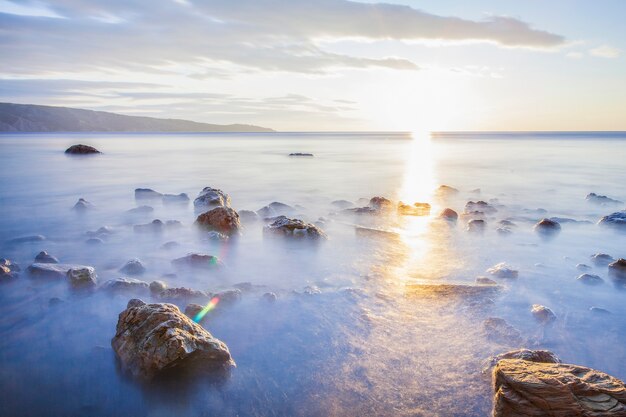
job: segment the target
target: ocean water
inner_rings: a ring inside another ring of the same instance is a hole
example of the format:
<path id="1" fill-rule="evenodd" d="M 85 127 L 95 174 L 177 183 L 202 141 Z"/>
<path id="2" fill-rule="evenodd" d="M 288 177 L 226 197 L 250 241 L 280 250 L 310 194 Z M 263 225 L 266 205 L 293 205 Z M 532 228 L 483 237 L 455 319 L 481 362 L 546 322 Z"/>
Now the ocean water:
<path id="1" fill-rule="evenodd" d="M 91 294 L 73 294 L 64 282 L 34 279 L 23 271 L 17 281 L 0 285 L 0 415 L 131 416 L 484 416 L 490 413 L 492 392 L 485 361 L 489 356 L 522 347 L 551 349 L 566 362 L 592 367 L 626 380 L 626 293 L 613 283 L 605 266 L 594 266 L 589 255 L 600 252 L 626 258 L 626 234 L 596 224 L 601 216 L 625 209 L 624 204 L 597 206 L 584 199 L 590 191 L 626 202 L 626 134 L 601 133 L 446 134 L 428 135 L 389 133 L 281 133 L 273 134 L 25 134 L 0 136 L 0 256 L 17 262 L 24 271 L 42 249 L 64 262 L 95 266 L 100 282 L 125 276 L 118 269 L 129 259 L 139 258 L 147 269 L 141 280 L 163 279 L 171 287 L 187 287 L 214 292 L 245 282 L 253 284 L 235 304 L 218 304 L 201 325 L 227 344 L 238 366 L 228 376 L 175 375 L 149 383 L 137 382 L 120 370 L 110 343 L 119 314 L 133 295 L 96 291 Z M 170 194 L 187 193 L 193 199 L 207 185 L 228 193 L 236 210 L 256 210 L 276 200 L 294 207 L 294 216 L 321 225 L 330 239 L 315 245 L 263 238 L 264 221 L 245 223 L 241 237 L 214 243 L 192 225 L 197 215 L 192 204 L 135 201 L 134 188 L 143 187 Z M 345 214 L 331 202 L 342 199 L 363 207 L 373 195 L 407 203 L 428 202 L 433 206 L 429 216 Z M 484 233 L 467 232 L 468 215 L 451 224 L 436 217 L 446 206 L 462 213 L 467 201 L 488 200 L 498 211 L 487 215 Z M 217 255 L 226 265 L 220 271 L 197 273 L 175 271 L 170 261 L 191 252 Z M 502 289 L 486 297 L 459 296 L 423 285 L 442 284 L 473 284 L 477 276 L 490 276 Z M 484 319 L 500 317 L 520 331 L 522 341 L 493 341 L 483 330 Z M 131 226 L 156 220 L 179 220 L 184 227 L 157 235 L 135 234 Z M 533 232 L 533 224 L 545 217 L 566 218 L 558 235 L 547 240 Z M 529 311 L 534 303 L 552 308 L 558 319 L 549 327 L 537 323 Z M 84 157 L 67 156 L 62 152 L 75 142 L 95 146 L 104 154 Z M 518 279 L 493 278 L 485 270 L 502 261 L 519 271 Z M 579 262 L 606 281 L 592 288 L 577 281 Z M 109 226 L 115 232 L 99 246 L 86 245 L 86 232 Z M 95 208 L 82 215 L 70 210 L 79 197 L 92 202 Z M 152 205 L 154 213 L 129 216 L 127 210 L 142 204 Z M 12 238 L 38 234 L 46 236 L 42 242 L 12 243 Z M 497 234 L 498 220 L 514 221 L 510 235 Z M 435 191 L 443 183 L 460 190 L 449 196 Z M 389 233 L 355 233 L 356 225 Z M 277 293 L 276 303 L 264 302 L 262 293 Z M 293 152 L 313 152 L 313 158 L 287 156 Z M 589 307 L 602 307 L 612 314 L 592 314 Z M 180 245 L 168 251 L 161 247 L 168 240 Z M 51 306 L 52 296 L 63 300 Z M 144 301 L 158 301 L 145 293 Z"/>

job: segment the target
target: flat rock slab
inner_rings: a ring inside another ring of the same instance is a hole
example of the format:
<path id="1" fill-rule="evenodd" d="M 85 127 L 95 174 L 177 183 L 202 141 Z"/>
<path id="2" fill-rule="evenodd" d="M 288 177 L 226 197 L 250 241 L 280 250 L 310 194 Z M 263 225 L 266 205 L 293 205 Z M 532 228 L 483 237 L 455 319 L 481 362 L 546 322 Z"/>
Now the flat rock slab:
<path id="1" fill-rule="evenodd" d="M 624 382 L 602 372 L 581 366 L 567 364 L 539 363 L 516 359 L 505 359 L 498 362 L 493 373 L 495 395 L 493 417 L 599 417 L 626 416 L 626 387 Z"/>
<path id="2" fill-rule="evenodd" d="M 61 279 L 66 277 L 68 272 L 70 269 L 79 270 L 85 270 L 83 269 L 94 270 L 90 266 L 74 264 L 61 264 L 39 263 L 34 263 L 27 268 L 27 273 L 32 277 L 50 278 Z"/>

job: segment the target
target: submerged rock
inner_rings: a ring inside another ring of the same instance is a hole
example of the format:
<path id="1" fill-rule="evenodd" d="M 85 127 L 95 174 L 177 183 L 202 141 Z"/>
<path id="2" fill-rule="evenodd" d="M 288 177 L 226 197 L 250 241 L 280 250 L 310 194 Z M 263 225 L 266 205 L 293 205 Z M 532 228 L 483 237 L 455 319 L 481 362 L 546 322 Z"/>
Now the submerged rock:
<path id="1" fill-rule="evenodd" d="M 458 213 L 455 211 L 449 208 L 445 208 L 439 215 L 439 219 L 440 218 L 450 221 L 456 221 L 458 218 Z"/>
<path id="2" fill-rule="evenodd" d="M 123 368 L 137 378 L 150 379 L 167 369 L 188 365 L 196 368 L 213 370 L 230 368 L 235 366 L 227 346 L 181 312 L 174 304 L 146 304 L 140 300 L 131 300 L 127 308 L 119 316 L 115 335 L 112 340 L 111 344 Z"/>
<path id="3" fill-rule="evenodd" d="M 175 288 L 168 288 L 162 291 L 158 295 L 158 297 L 163 300 L 175 302 L 187 302 L 193 300 L 201 302 L 205 302 L 209 300 L 210 296 L 206 293 L 202 291 L 184 287 L 179 287 Z"/>
<path id="4" fill-rule="evenodd" d="M 580 275 L 575 279 L 580 282 L 589 285 L 599 285 L 604 283 L 604 280 L 599 276 L 598 275 L 590 274 L 585 273 Z"/>
<path id="5" fill-rule="evenodd" d="M 412 205 L 405 204 L 402 202 L 398 202 L 398 210 L 399 214 L 403 215 L 420 216 L 426 216 L 430 215 L 431 206 L 429 203 L 425 203 L 417 202 Z"/>
<path id="6" fill-rule="evenodd" d="M 143 205 L 127 210 L 126 213 L 131 214 L 146 214 L 154 212 L 154 208 L 150 206 L 144 205 Z"/>
<path id="7" fill-rule="evenodd" d="M 497 285 L 497 282 L 489 278 L 485 277 L 478 277 L 475 279 L 475 283 L 481 285 Z"/>
<path id="8" fill-rule="evenodd" d="M 137 200 L 152 199 L 161 199 L 164 195 L 152 189 L 146 188 L 138 188 L 134 190 L 135 195 L 135 199 Z"/>
<path id="9" fill-rule="evenodd" d="M 145 266 L 141 262 L 139 259 L 133 259 L 128 261 L 125 265 L 120 268 L 119 271 L 127 275 L 142 275 L 146 270 Z"/>
<path id="10" fill-rule="evenodd" d="M 487 272 L 492 275 L 498 278 L 518 278 L 519 272 L 511 267 L 507 264 L 505 262 L 501 262 L 488 269 Z"/>
<path id="11" fill-rule="evenodd" d="M 502 227 L 506 227 L 509 228 L 513 227 L 517 227 L 517 225 L 513 222 L 509 220 L 505 219 L 501 220 L 497 223 Z"/>
<path id="12" fill-rule="evenodd" d="M 65 150 L 65 153 L 68 154 L 84 155 L 89 154 L 97 154 L 102 153 L 95 148 L 94 147 L 82 144 L 77 144 L 71 146 Z"/>
<path id="13" fill-rule="evenodd" d="M 354 203 L 351 202 L 346 200 L 336 200 L 331 202 L 331 205 L 340 209 L 344 209 L 349 208 L 354 206 Z"/>
<path id="14" fill-rule="evenodd" d="M 486 214 L 492 214 L 497 212 L 498 210 L 485 201 L 481 201 L 473 202 L 475 201 L 470 201 L 466 203 L 464 211 L 465 213 L 480 212 Z"/>
<path id="15" fill-rule="evenodd" d="M 55 257 L 51 255 L 50 255 L 45 251 L 40 251 L 36 256 L 34 260 L 35 263 L 47 263 L 58 264 L 59 260 Z"/>
<path id="16" fill-rule="evenodd" d="M 489 367 L 495 366 L 500 360 L 509 359 L 516 359 L 540 363 L 561 363 L 562 361 L 557 355 L 550 351 L 546 350 L 517 349 L 488 358 Z"/>
<path id="17" fill-rule="evenodd" d="M 555 321 L 557 317 L 552 310 L 545 306 L 537 304 L 533 304 L 531 309 L 531 313 L 538 322 L 542 324 L 549 324 Z"/>
<path id="18" fill-rule="evenodd" d="M 175 267 L 182 268 L 192 268 L 211 269 L 216 268 L 222 266 L 222 263 L 216 256 L 204 254 L 193 253 L 179 258 L 175 259 L 171 262 Z"/>
<path id="19" fill-rule="evenodd" d="M 293 214 L 295 211 L 294 207 L 288 205 L 280 202 L 273 202 L 268 205 L 261 208 L 261 209 L 257 210 L 257 214 L 262 218 L 270 218 L 280 216 Z"/>
<path id="20" fill-rule="evenodd" d="M 378 196 L 376 196 L 371 198 L 368 205 L 372 208 L 376 210 L 385 211 L 394 209 L 394 203 L 390 200 L 384 197 Z"/>
<path id="21" fill-rule="evenodd" d="M 22 243 L 29 243 L 38 242 L 46 240 L 45 236 L 41 235 L 28 235 L 30 236 L 25 236 L 14 238 L 10 240 L 9 239 L 9 243 L 17 244 Z"/>
<path id="22" fill-rule="evenodd" d="M 592 269 L 591 267 L 585 264 L 580 263 L 576 265 L 576 269 L 577 269 L 581 271 L 587 271 Z"/>
<path id="23" fill-rule="evenodd" d="M 585 199 L 590 202 L 596 204 L 602 205 L 617 204 L 623 204 L 623 202 L 618 200 L 613 199 L 603 195 L 599 195 L 595 193 L 589 193 L 586 197 Z"/>
<path id="24" fill-rule="evenodd" d="M 442 196 L 454 195 L 459 193 L 459 190 L 453 187 L 446 185 L 441 185 L 437 188 L 436 193 Z"/>
<path id="25" fill-rule="evenodd" d="M 467 224 L 466 230 L 469 232 L 482 232 L 485 230 L 486 224 L 485 220 L 479 219 L 471 219 Z"/>
<path id="26" fill-rule="evenodd" d="M 314 240 L 325 239 L 328 237 L 326 235 L 321 229 L 314 225 L 298 219 L 291 219 L 284 216 L 279 216 L 269 225 L 264 228 L 264 233 L 267 235 L 273 235 L 294 238 L 306 238 Z"/>
<path id="27" fill-rule="evenodd" d="M 292 157 L 311 157 L 315 156 L 311 153 L 304 153 L 297 152 L 293 153 L 290 153 L 289 156 Z"/>
<path id="28" fill-rule="evenodd" d="M 611 255 L 603 253 L 596 253 L 590 257 L 591 261 L 597 266 L 606 266 L 615 260 Z"/>
<path id="29" fill-rule="evenodd" d="M 253 222 L 259 220 L 259 217 L 257 213 L 253 211 L 249 210 L 240 210 L 238 213 L 241 221 L 245 223 L 246 222 Z"/>
<path id="30" fill-rule="evenodd" d="M 93 267 L 82 267 L 80 268 L 73 268 L 68 270 L 67 275 L 68 281 L 72 288 L 77 289 L 94 288 L 97 284 L 97 276 Z"/>
<path id="31" fill-rule="evenodd" d="M 241 229 L 241 225 L 239 215 L 235 210 L 229 207 L 217 207 L 209 211 L 198 216 L 196 220 L 195 224 L 205 229 L 212 230 L 229 235 L 233 235 L 238 234 Z"/>
<path id="32" fill-rule="evenodd" d="M 163 194 L 162 199 L 163 203 L 166 204 L 187 204 L 190 200 L 189 196 L 185 193 L 181 193 L 176 195 L 174 194 Z"/>
<path id="33" fill-rule="evenodd" d="M 92 246 L 100 245 L 104 243 L 104 240 L 100 238 L 90 238 L 86 240 L 85 243 Z"/>
<path id="34" fill-rule="evenodd" d="M 150 292 L 154 294 L 158 294 L 166 289 L 167 289 L 167 285 L 164 281 L 156 280 L 152 281 L 149 285 Z"/>
<path id="35" fill-rule="evenodd" d="M 159 219 L 155 219 L 151 223 L 135 225 L 133 227 L 134 232 L 139 233 L 159 233 L 163 232 L 165 228 L 165 224 Z"/>
<path id="36" fill-rule="evenodd" d="M 592 314 L 601 315 L 608 315 L 612 314 L 610 311 L 603 308 L 592 306 L 589 310 Z"/>
<path id="37" fill-rule="evenodd" d="M 241 300 L 242 292 L 238 287 L 234 289 L 221 291 L 213 295 L 213 297 L 217 297 L 221 303 L 232 303 Z"/>
<path id="38" fill-rule="evenodd" d="M 495 367 L 493 373 L 493 385 L 495 391 L 493 417 L 524 417 L 528 416 L 563 417 L 606 417 L 626 415 L 626 387 L 624 382 L 599 371 L 581 366 L 555 363 L 542 363 L 516 359 L 502 359 Z"/>
<path id="39" fill-rule="evenodd" d="M 4 265 L 6 264 L 0 264 L 0 282 L 10 282 L 14 280 L 19 276 L 18 272 L 14 272 L 9 268 L 11 267 Z"/>
<path id="40" fill-rule="evenodd" d="M 149 284 L 147 282 L 132 278 L 119 278 L 106 281 L 101 288 L 106 291 L 117 293 L 121 292 L 124 293 L 133 293 L 137 294 L 142 293 L 146 293 L 149 288 Z"/>
<path id="41" fill-rule="evenodd" d="M 603 217 L 599 220 L 598 224 L 605 226 L 608 226 L 616 228 L 618 230 L 626 231 L 626 210 L 622 210 Z"/>
<path id="42" fill-rule="evenodd" d="M 534 225 L 533 230 L 538 233 L 545 236 L 550 236 L 558 234 L 560 232 L 561 228 L 560 224 L 556 221 L 546 218 L 545 218 L 540 221 Z"/>
<path id="43" fill-rule="evenodd" d="M 8 259 L 4 258 L 0 258 L 0 266 L 2 266 L 9 269 L 9 271 L 14 272 L 20 272 L 21 270 L 20 266 L 17 264 Z"/>
<path id="44" fill-rule="evenodd" d="M 215 189 L 211 187 L 205 187 L 194 201 L 194 206 L 198 208 L 211 207 L 219 207 L 217 206 L 230 207 L 230 196 L 219 189 Z"/>
<path id="45" fill-rule="evenodd" d="M 621 258 L 615 261 L 608 265 L 608 271 L 610 276 L 615 279 L 620 280 L 626 280 L 626 259 Z"/>
<path id="46" fill-rule="evenodd" d="M 61 279 L 66 277 L 69 270 L 72 269 L 78 269 L 93 268 L 85 265 L 69 264 L 34 263 L 27 268 L 27 272 L 31 277 L 40 278 L 44 278 Z"/>
<path id="47" fill-rule="evenodd" d="M 101 227 L 95 231 L 87 231 L 86 234 L 88 237 L 99 238 L 104 238 L 108 237 L 114 233 L 113 229 L 107 226 L 103 226 Z"/>
<path id="48" fill-rule="evenodd" d="M 93 204 L 82 198 L 79 198 L 79 199 L 72 208 L 72 210 L 73 210 L 80 213 L 88 211 L 94 208 L 95 207 Z"/>
<path id="49" fill-rule="evenodd" d="M 275 293 L 271 292 L 267 292 L 262 295 L 262 300 L 272 303 L 276 301 L 277 299 L 277 297 Z"/>
<path id="50" fill-rule="evenodd" d="M 488 339 L 497 343 L 511 345 L 521 344 L 522 340 L 520 332 L 501 318 L 496 318 L 492 317 L 486 319 L 483 323 L 483 332 Z"/>
<path id="51" fill-rule="evenodd" d="M 506 227 L 498 227 L 497 229 L 496 227 L 496 232 L 501 236 L 507 236 L 512 234 L 513 232 L 510 228 Z"/>

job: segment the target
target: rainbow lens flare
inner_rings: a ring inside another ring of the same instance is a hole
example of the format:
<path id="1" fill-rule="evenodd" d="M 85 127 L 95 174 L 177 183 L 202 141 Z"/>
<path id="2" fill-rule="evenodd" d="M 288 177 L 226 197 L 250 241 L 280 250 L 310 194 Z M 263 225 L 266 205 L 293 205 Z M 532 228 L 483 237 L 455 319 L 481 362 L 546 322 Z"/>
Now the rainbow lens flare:
<path id="1" fill-rule="evenodd" d="M 201 311 L 197 313 L 195 317 L 194 316 L 193 321 L 197 323 L 201 321 L 202 319 L 207 313 L 215 308 L 219 301 L 219 297 L 213 297 Z"/>

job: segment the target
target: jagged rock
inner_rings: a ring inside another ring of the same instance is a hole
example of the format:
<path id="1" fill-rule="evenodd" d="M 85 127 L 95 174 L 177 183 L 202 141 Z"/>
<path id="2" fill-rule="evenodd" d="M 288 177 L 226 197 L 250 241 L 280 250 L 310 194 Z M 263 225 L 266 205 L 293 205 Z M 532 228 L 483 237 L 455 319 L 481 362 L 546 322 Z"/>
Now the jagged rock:
<path id="1" fill-rule="evenodd" d="M 561 228 L 560 224 L 556 221 L 546 218 L 542 219 L 542 220 L 535 224 L 533 230 L 538 233 L 545 236 L 549 236 L 554 235 L 560 232 Z"/>
<path id="2" fill-rule="evenodd" d="M 76 269 L 93 268 L 85 265 L 67 264 L 36 263 L 34 263 L 27 268 L 27 273 L 32 277 L 39 278 L 43 278 L 62 279 L 66 277 L 69 270 L 72 269 Z"/>
<path id="3" fill-rule="evenodd" d="M 286 204 L 278 202 L 273 202 L 268 205 L 261 208 L 261 209 L 257 210 L 257 214 L 263 219 L 268 218 L 280 216 L 293 214 L 296 210 L 294 208 Z"/>
<path id="4" fill-rule="evenodd" d="M 608 226 L 616 228 L 618 230 L 626 231 L 626 210 L 622 210 L 603 217 L 599 220 L 598 224 L 605 226 Z"/>
<path id="5" fill-rule="evenodd" d="M 167 285 L 164 281 L 157 280 L 153 281 L 152 281 L 149 285 L 150 292 L 154 294 L 158 294 L 167 289 Z"/>
<path id="6" fill-rule="evenodd" d="M 262 299 L 267 302 L 275 302 L 277 299 L 277 297 L 275 293 L 271 292 L 267 292 L 262 295 Z"/>
<path id="7" fill-rule="evenodd" d="M 259 220 L 259 217 L 257 213 L 253 211 L 249 210 L 240 210 L 238 213 L 241 221 L 245 223 L 246 222 L 253 222 Z"/>
<path id="8" fill-rule="evenodd" d="M 82 155 L 93 154 L 97 154 L 102 153 L 95 148 L 91 146 L 81 144 L 77 144 L 71 146 L 65 150 L 66 155 L 67 154 Z"/>
<path id="9" fill-rule="evenodd" d="M 384 211 L 390 210 L 394 209 L 394 203 L 385 197 L 375 196 L 370 199 L 369 203 L 369 207 L 371 207 L 377 210 Z"/>
<path id="10" fill-rule="evenodd" d="M 449 208 L 445 208 L 439 215 L 439 219 L 440 218 L 450 221 L 456 221 L 458 218 L 458 213 L 455 211 Z"/>
<path id="11" fill-rule="evenodd" d="M 190 200 L 189 196 L 185 193 L 181 193 L 176 195 L 174 194 L 163 194 L 162 199 L 163 203 L 166 204 L 187 204 Z"/>
<path id="12" fill-rule="evenodd" d="M 351 202 L 346 200 L 336 200 L 331 202 L 331 205 L 340 209 L 344 209 L 349 208 L 354 206 L 354 203 Z"/>
<path id="13" fill-rule="evenodd" d="M 498 278 L 518 278 L 519 272 L 511 267 L 507 263 L 501 262 L 488 269 L 487 272 L 492 275 Z"/>
<path id="14" fill-rule="evenodd" d="M 314 285 L 310 285 L 312 286 L 306 286 L 303 290 L 303 294 L 308 295 L 316 295 L 321 294 L 321 290 L 316 286 Z"/>
<path id="15" fill-rule="evenodd" d="M 79 198 L 79 199 L 71 209 L 77 212 L 85 212 L 90 210 L 94 208 L 94 205 L 86 200 L 82 198 Z"/>
<path id="16" fill-rule="evenodd" d="M 513 345 L 520 344 L 522 340 L 520 332 L 501 318 L 490 317 L 483 322 L 483 332 L 488 339 L 494 342 L 502 344 Z"/>
<path id="17" fill-rule="evenodd" d="M 446 185 L 440 185 L 436 191 L 436 194 L 443 196 L 459 194 L 459 190 L 453 187 Z"/>
<path id="18" fill-rule="evenodd" d="M 211 255 L 193 253 L 173 260 L 172 263 L 175 267 L 182 268 L 194 268 L 211 269 L 222 266 L 222 262 L 215 256 Z"/>
<path id="19" fill-rule="evenodd" d="M 610 276 L 615 279 L 620 280 L 626 280 L 626 259 L 621 258 L 608 265 L 608 271 Z"/>
<path id="20" fill-rule="evenodd" d="M 264 233 L 267 235 L 274 235 L 292 238 L 306 238 L 314 240 L 325 239 L 327 238 L 326 234 L 321 229 L 314 225 L 298 219 L 291 219 L 284 216 L 279 216 L 269 225 L 264 228 Z"/>
<path id="21" fill-rule="evenodd" d="M 168 288 L 162 291 L 158 295 L 158 297 L 163 300 L 175 302 L 187 302 L 192 300 L 202 302 L 206 302 L 209 300 L 210 296 L 206 293 L 202 291 L 183 287 L 176 288 Z"/>
<path id="22" fill-rule="evenodd" d="M 241 229 L 240 219 L 238 213 L 233 209 L 229 207 L 217 207 L 209 211 L 198 216 L 195 223 L 196 224 L 205 229 L 212 230 L 229 235 L 238 234 Z"/>
<path id="23" fill-rule="evenodd" d="M 137 200 L 154 199 L 161 199 L 164 195 L 152 189 L 146 188 L 138 188 L 134 190 L 135 195 L 135 199 Z"/>
<path id="24" fill-rule="evenodd" d="M 9 240 L 9 243 L 17 244 L 22 243 L 27 243 L 38 242 L 46 240 L 45 236 L 41 235 L 28 235 L 30 236 L 25 236 L 19 237 Z"/>
<path id="25" fill-rule="evenodd" d="M 189 365 L 194 368 L 211 369 L 226 369 L 236 366 L 226 345 L 183 314 L 174 304 L 146 304 L 140 300 L 131 300 L 126 310 L 120 313 L 116 329 L 116 333 L 112 340 L 111 344 L 123 368 L 137 378 L 150 379 L 167 369 Z"/>
<path id="26" fill-rule="evenodd" d="M 143 205 L 127 210 L 126 213 L 131 214 L 146 214 L 154 212 L 154 208 L 150 206 L 144 205 Z"/>
<path id="27" fill-rule="evenodd" d="M 489 278 L 485 277 L 478 277 L 475 279 L 475 283 L 481 285 L 497 285 L 497 282 Z"/>
<path id="28" fill-rule="evenodd" d="M 402 202 L 398 202 L 398 210 L 399 214 L 403 215 L 420 216 L 426 216 L 430 215 L 431 206 L 429 203 L 425 203 L 417 202 L 412 205 L 407 205 Z"/>
<path id="29" fill-rule="evenodd" d="M 542 305 L 537 304 L 533 304 L 531 310 L 532 314 L 539 323 L 544 324 L 549 324 L 555 321 L 557 317 L 551 309 Z"/>
<path id="30" fill-rule="evenodd" d="M 623 202 L 618 200 L 613 199 L 603 195 L 599 195 L 595 193 L 589 193 L 586 197 L 585 199 L 590 202 L 596 204 L 602 205 L 617 204 L 623 204 Z"/>
<path id="31" fill-rule="evenodd" d="M 599 253 L 592 255 L 590 258 L 593 263 L 597 266 L 606 266 L 615 260 L 611 255 L 603 253 Z"/>
<path id="32" fill-rule="evenodd" d="M 297 152 L 293 153 L 290 153 L 289 156 L 292 157 L 311 157 L 315 156 L 311 153 L 306 153 Z"/>
<path id="33" fill-rule="evenodd" d="M 116 293 L 137 293 L 135 294 L 143 293 L 147 293 L 149 286 L 147 282 L 132 278 L 117 278 L 119 279 L 108 280 L 102 285 L 102 289 L 109 292 Z"/>
<path id="34" fill-rule="evenodd" d="M 576 269 L 580 270 L 581 271 L 586 271 L 591 270 L 591 267 L 585 264 L 580 263 L 576 265 Z"/>
<path id="35" fill-rule="evenodd" d="M 495 367 L 493 373 L 493 383 L 495 391 L 493 417 L 601 417 L 626 416 L 626 386 L 623 382 L 602 372 L 581 366 L 555 363 L 540 363 L 517 359 L 502 359 Z"/>
<path id="36" fill-rule="evenodd" d="M 51 255 L 50 255 L 45 251 L 40 251 L 36 256 L 34 260 L 35 263 L 47 263 L 58 264 L 59 260 L 55 257 Z"/>
<path id="37" fill-rule="evenodd" d="M 471 219 L 467 224 L 466 230 L 470 232 L 483 232 L 486 226 L 486 222 L 484 220 L 480 219 Z"/>
<path id="38" fill-rule="evenodd" d="M 82 267 L 80 268 L 73 268 L 67 271 L 67 275 L 68 281 L 72 288 L 77 289 L 92 288 L 97 285 L 97 276 L 93 267 Z"/>
<path id="39" fill-rule="evenodd" d="M 133 259 L 128 261 L 125 265 L 120 268 L 118 271 L 126 275 L 142 275 L 146 270 L 145 266 L 141 262 L 139 259 Z"/>
<path id="40" fill-rule="evenodd" d="M 481 201 L 473 202 L 475 201 L 470 201 L 466 203 L 464 211 L 465 213 L 480 212 L 486 214 L 492 214 L 497 212 L 498 210 L 485 201 Z"/>
<path id="41" fill-rule="evenodd" d="M 220 206 L 225 207 L 230 207 L 230 199 L 229 195 L 223 192 L 222 190 L 209 187 L 205 187 L 194 201 L 194 206 L 198 208 L 211 207 L 216 207 Z"/>
<path id="42" fill-rule="evenodd" d="M 604 281 L 600 276 L 592 274 L 590 274 L 584 273 L 586 274 L 582 274 L 577 277 L 577 281 L 589 285 L 599 285 L 604 283 Z"/>
<path id="43" fill-rule="evenodd" d="M 150 223 L 137 225 L 133 226 L 134 232 L 139 233 L 158 233 L 162 232 L 165 228 L 165 224 L 159 219 L 155 219 Z"/>

